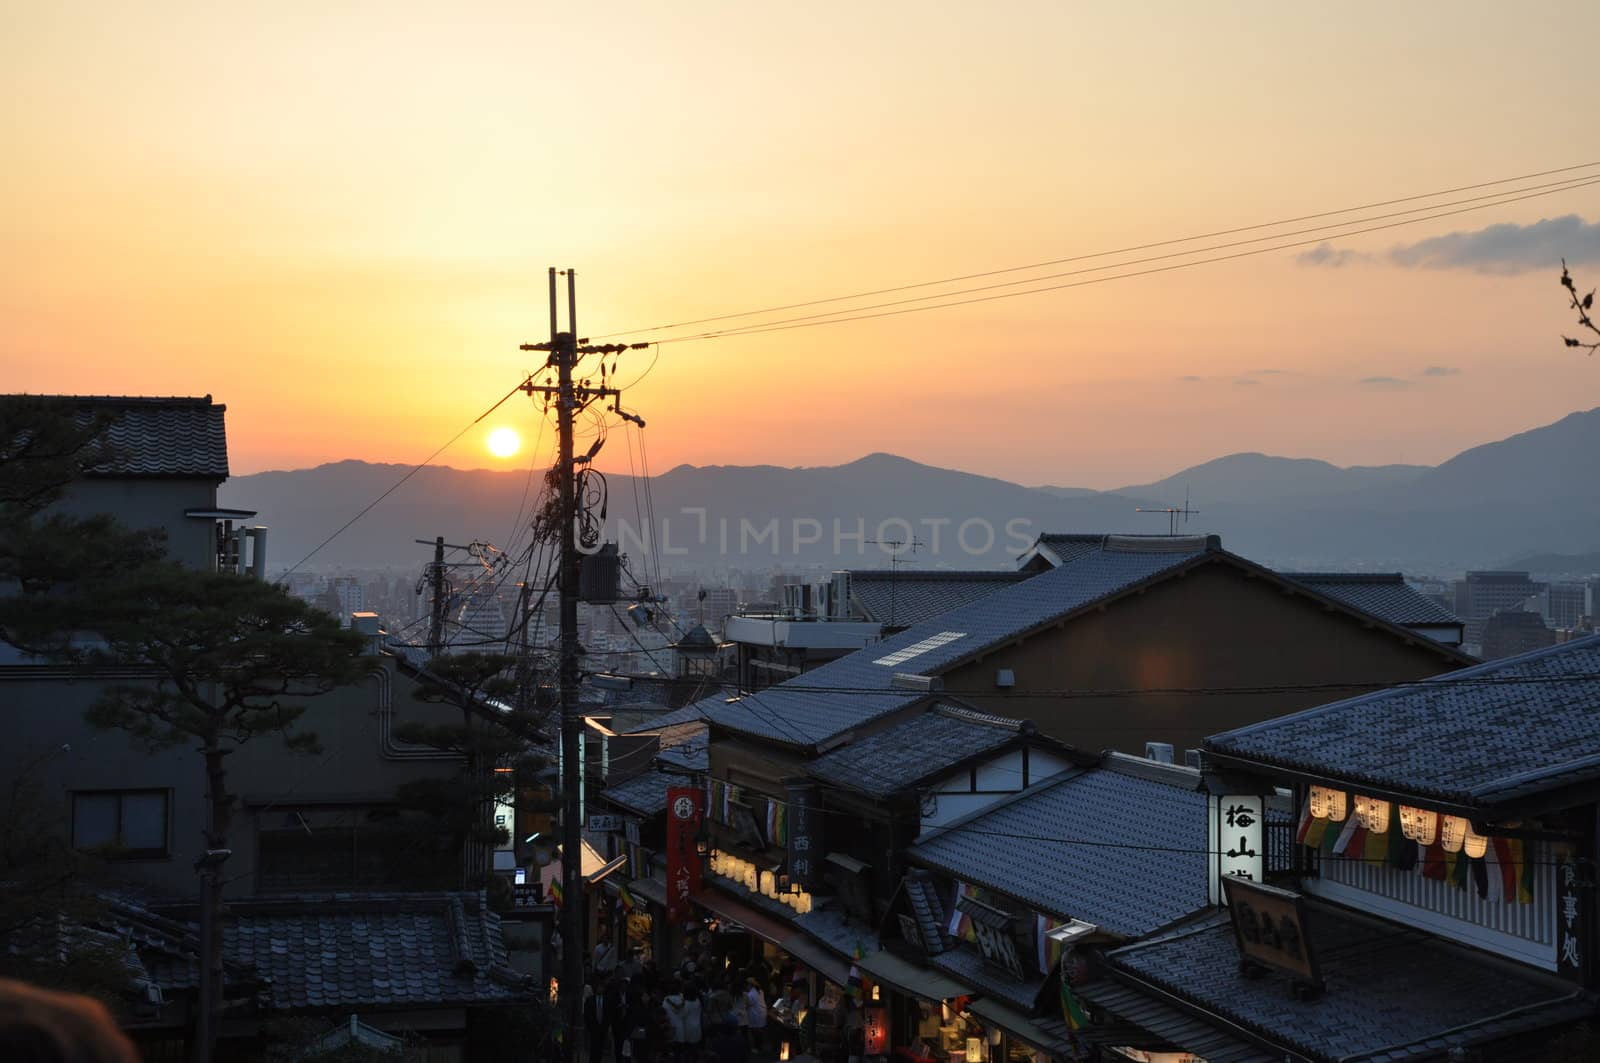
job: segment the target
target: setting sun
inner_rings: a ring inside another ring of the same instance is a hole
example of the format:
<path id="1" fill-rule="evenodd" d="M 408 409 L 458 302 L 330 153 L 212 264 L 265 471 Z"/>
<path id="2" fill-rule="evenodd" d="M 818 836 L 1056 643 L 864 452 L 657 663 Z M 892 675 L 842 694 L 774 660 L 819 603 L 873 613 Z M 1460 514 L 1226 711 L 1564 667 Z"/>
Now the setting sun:
<path id="1" fill-rule="evenodd" d="M 503 426 L 494 429 L 489 434 L 486 441 L 487 448 L 494 456 L 502 458 L 510 457 L 517 453 L 520 448 L 521 441 L 518 432 L 512 428 Z"/>

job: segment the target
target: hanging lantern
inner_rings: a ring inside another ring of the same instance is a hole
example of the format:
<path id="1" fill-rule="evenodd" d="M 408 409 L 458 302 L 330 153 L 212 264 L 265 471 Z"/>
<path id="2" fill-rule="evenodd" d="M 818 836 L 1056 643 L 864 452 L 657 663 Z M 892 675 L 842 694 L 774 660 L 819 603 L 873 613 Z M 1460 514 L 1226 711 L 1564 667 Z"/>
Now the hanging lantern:
<path id="1" fill-rule="evenodd" d="M 1442 816 L 1439 833 L 1439 841 L 1445 852 L 1455 853 L 1461 851 L 1467 834 L 1470 829 L 1470 825 L 1464 817 Z"/>
<path id="2" fill-rule="evenodd" d="M 770 898 L 775 897 L 775 877 L 773 872 L 769 870 L 762 870 L 759 874 L 759 891 L 762 896 Z"/>
<path id="3" fill-rule="evenodd" d="M 982 1059 L 983 1047 L 983 1040 L 977 1037 L 968 1037 L 966 1040 L 966 1060 L 970 1063 L 977 1063 Z"/>
<path id="4" fill-rule="evenodd" d="M 1487 849 L 1487 838 L 1475 832 L 1469 821 L 1463 820 L 1466 824 L 1463 851 L 1469 858 L 1483 858 Z"/>
<path id="5" fill-rule="evenodd" d="M 1309 798 L 1310 810 L 1313 817 L 1327 819 L 1333 822 L 1343 822 L 1347 814 L 1347 794 L 1343 791 L 1314 785 L 1310 787 Z"/>
<path id="6" fill-rule="evenodd" d="M 1433 845 L 1437 835 L 1439 815 L 1433 811 L 1400 805 L 1399 814 L 1402 832 L 1407 839 L 1425 846 Z"/>
<path id="7" fill-rule="evenodd" d="M 779 1059 L 781 1063 L 786 1063 L 790 1059 L 791 1049 L 790 1041 L 785 1040 L 780 1043 Z"/>
<path id="8" fill-rule="evenodd" d="M 1355 798 L 1354 807 L 1355 814 L 1360 824 L 1369 834 L 1382 834 L 1388 830 L 1390 815 L 1390 802 L 1357 794 Z"/>

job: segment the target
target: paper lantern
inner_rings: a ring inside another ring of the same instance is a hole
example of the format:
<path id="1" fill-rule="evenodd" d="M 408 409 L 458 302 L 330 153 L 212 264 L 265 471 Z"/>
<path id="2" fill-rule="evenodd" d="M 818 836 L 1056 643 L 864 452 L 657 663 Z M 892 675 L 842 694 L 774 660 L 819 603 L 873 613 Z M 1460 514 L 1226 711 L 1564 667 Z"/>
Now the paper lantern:
<path id="1" fill-rule="evenodd" d="M 1315 785 L 1310 787 L 1309 802 L 1312 816 L 1336 822 L 1344 821 L 1347 814 L 1347 795 L 1344 791 Z"/>
<path id="2" fill-rule="evenodd" d="M 1438 814 L 1432 811 L 1401 805 L 1399 811 L 1402 833 L 1407 839 L 1425 846 L 1432 845 L 1436 839 L 1438 828 Z"/>
<path id="3" fill-rule="evenodd" d="M 1388 830 L 1390 815 L 1390 802 L 1357 794 L 1355 798 L 1354 805 L 1355 814 L 1361 826 L 1371 834 L 1382 834 Z"/>
<path id="4" fill-rule="evenodd" d="M 775 895 L 775 877 L 773 872 L 769 870 L 764 870 L 759 873 L 759 891 L 764 897 L 773 898 Z"/>
<path id="5" fill-rule="evenodd" d="M 1481 858 L 1485 855 L 1487 847 L 1487 838 L 1474 831 L 1470 823 L 1466 822 L 1465 836 L 1463 843 L 1463 852 L 1470 858 Z"/>
<path id="6" fill-rule="evenodd" d="M 780 1043 L 780 1048 L 778 1057 L 781 1063 L 785 1063 L 790 1059 L 791 1049 L 790 1041 L 785 1040 Z"/>
<path id="7" fill-rule="evenodd" d="M 1447 852 L 1453 853 L 1461 851 L 1470 825 L 1465 818 L 1446 815 L 1442 817 L 1439 832 L 1439 841 L 1443 849 Z"/>
<path id="8" fill-rule="evenodd" d="M 981 1060 L 983 1048 L 983 1040 L 977 1037 L 968 1037 L 966 1040 L 966 1058 L 969 1062 Z"/>

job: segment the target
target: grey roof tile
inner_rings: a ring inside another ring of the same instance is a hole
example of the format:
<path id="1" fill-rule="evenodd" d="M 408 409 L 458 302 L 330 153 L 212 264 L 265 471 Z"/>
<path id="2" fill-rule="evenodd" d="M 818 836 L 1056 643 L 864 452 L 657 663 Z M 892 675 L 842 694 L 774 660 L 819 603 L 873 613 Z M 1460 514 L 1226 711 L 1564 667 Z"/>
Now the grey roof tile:
<path id="1" fill-rule="evenodd" d="M 900 569 L 896 570 L 853 570 L 850 575 L 851 598 L 868 618 L 892 628 L 908 627 L 932 619 L 1032 575 L 1014 570 L 963 571 L 924 571 Z"/>
<path id="2" fill-rule="evenodd" d="M 88 426 L 101 416 L 109 422 L 100 440 L 109 450 L 108 460 L 87 469 L 88 475 L 108 477 L 227 479 L 228 473 L 224 404 L 215 404 L 207 397 L 47 396 L 38 397 L 68 407 L 79 425 Z"/>
<path id="3" fill-rule="evenodd" d="M 1487 805 L 1600 776 L 1600 713 L 1595 712 L 1594 676 L 1600 673 L 1599 635 L 1438 676 L 1418 683 L 1332 703 L 1216 735 L 1206 740 L 1206 749 L 1229 756 L 1468 804 Z"/>
<path id="4" fill-rule="evenodd" d="M 1463 622 L 1442 605 L 1411 587 L 1400 573 L 1374 573 L 1282 572 L 1279 575 L 1388 621 L 1402 626 L 1455 625 Z"/>
<path id="5" fill-rule="evenodd" d="M 1352 916 L 1322 905 L 1312 905 L 1309 925 L 1326 987 L 1320 998 L 1296 1001 L 1283 977 L 1248 978 L 1239 972 L 1237 946 L 1226 913 L 1208 913 L 1175 931 L 1106 953 L 1107 964 L 1228 1020 L 1317 1059 L 1407 1060 L 1435 1054 L 1439 1042 L 1455 1045 L 1565 1024 L 1594 1012 L 1594 997 L 1548 976 L 1518 968 L 1397 925 Z"/>
<path id="6" fill-rule="evenodd" d="M 994 995 L 1027 1013 L 1032 1011 L 1044 981 L 1043 976 L 1027 980 L 1021 980 L 986 963 L 974 946 L 962 944 L 931 957 L 931 966 L 980 992 Z"/>
<path id="7" fill-rule="evenodd" d="M 1124 591 L 1181 568 L 1204 556 L 1205 539 L 1158 539 L 1099 550 L 1072 563 L 1019 582 L 776 686 L 737 699 L 711 698 L 682 710 L 684 720 L 700 714 L 717 726 L 790 745 L 811 746 L 913 704 L 922 695 L 890 687 L 894 673 L 937 675 L 967 658 Z M 926 640 L 948 635 L 956 636 L 935 646 Z M 912 656 L 895 657 L 900 650 Z"/>
<path id="8" fill-rule="evenodd" d="M 955 765 L 1020 739 L 1019 721 L 1007 720 L 942 703 L 930 711 L 819 757 L 807 765 L 808 773 L 826 783 L 883 799 L 945 772 Z"/>
<path id="9" fill-rule="evenodd" d="M 1104 767 L 1065 775 L 938 832 L 910 849 L 911 860 L 1014 897 L 1042 913 L 1084 920 L 1122 937 L 1137 937 L 1176 921 L 1208 903 L 1207 856 L 1207 799 L 1203 793 Z"/>
<path id="10" fill-rule="evenodd" d="M 598 795 L 606 801 L 642 816 L 651 816 L 665 811 L 668 788 L 673 785 L 683 785 L 683 779 L 663 772 L 648 770 L 621 782 L 607 785 Z"/>

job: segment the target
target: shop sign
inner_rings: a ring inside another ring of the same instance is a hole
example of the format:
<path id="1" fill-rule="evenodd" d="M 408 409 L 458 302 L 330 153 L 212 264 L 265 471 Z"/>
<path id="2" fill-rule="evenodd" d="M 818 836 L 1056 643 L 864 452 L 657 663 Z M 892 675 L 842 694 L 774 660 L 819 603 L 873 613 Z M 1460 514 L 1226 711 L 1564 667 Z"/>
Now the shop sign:
<path id="1" fill-rule="evenodd" d="M 1264 801 L 1260 795 L 1223 795 L 1214 799 L 1213 813 L 1215 826 L 1213 842 L 1217 856 L 1219 877 L 1223 879 L 1243 879 L 1260 883 L 1264 877 Z"/>
<path id="2" fill-rule="evenodd" d="M 887 1054 L 889 1041 L 887 1009 L 882 1007 L 869 1007 L 864 1010 L 863 1018 L 864 1054 L 868 1056 L 882 1056 Z"/>
<path id="3" fill-rule="evenodd" d="M 634 817 L 628 817 L 626 821 L 624 829 L 626 842 L 631 845 L 636 846 L 641 845 L 640 836 L 640 824 L 638 819 Z"/>
<path id="4" fill-rule="evenodd" d="M 925 952 L 925 946 L 915 918 L 907 913 L 897 913 L 898 923 L 902 937 L 905 943 Z"/>
<path id="5" fill-rule="evenodd" d="M 765 849 L 766 843 L 752 807 L 744 802 L 729 801 L 729 824 L 735 829 L 738 842 L 746 847 L 757 850 Z"/>
<path id="6" fill-rule="evenodd" d="M 1004 969 L 1020 980 L 1026 979 L 1016 940 L 1010 925 L 992 926 L 974 919 L 973 925 L 977 942 L 984 958 L 989 963 Z"/>
<path id="7" fill-rule="evenodd" d="M 817 806 L 817 789 L 813 783 L 793 783 L 786 787 L 788 799 L 788 838 L 787 851 L 788 869 L 791 882 L 797 882 L 804 890 L 811 891 L 819 885 L 821 844 L 820 829 L 821 823 L 820 810 Z"/>
<path id="8" fill-rule="evenodd" d="M 614 832 L 622 830 L 624 825 L 624 817 L 618 814 L 590 814 L 588 817 L 587 830 L 593 833 L 599 833 Z"/>
<path id="9" fill-rule="evenodd" d="M 1317 989 L 1321 988 L 1320 972 L 1314 956 L 1304 900 L 1300 894 L 1240 878 L 1226 878 L 1223 884 L 1238 948 L 1242 959 L 1249 963 L 1289 974 L 1298 982 Z"/>
<path id="10" fill-rule="evenodd" d="M 1569 848 L 1561 857 L 1556 869 L 1555 935 L 1557 970 L 1561 977 L 1585 985 L 1592 960 L 1590 954 L 1590 898 L 1594 890 L 1583 864 L 1578 860 L 1575 852 Z"/>
<path id="11" fill-rule="evenodd" d="M 697 838 L 703 813 L 703 791 L 697 787 L 670 787 L 667 793 L 667 918 L 673 922 L 687 922 L 692 916 L 691 898 L 701 889 L 701 860 L 697 852 Z"/>
<path id="12" fill-rule="evenodd" d="M 542 902 L 540 883 L 534 883 L 518 883 L 513 886 L 513 907 L 524 908 L 536 906 Z"/>

